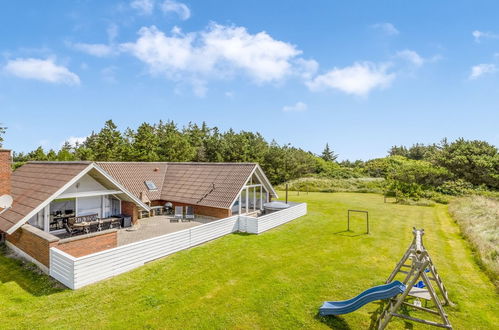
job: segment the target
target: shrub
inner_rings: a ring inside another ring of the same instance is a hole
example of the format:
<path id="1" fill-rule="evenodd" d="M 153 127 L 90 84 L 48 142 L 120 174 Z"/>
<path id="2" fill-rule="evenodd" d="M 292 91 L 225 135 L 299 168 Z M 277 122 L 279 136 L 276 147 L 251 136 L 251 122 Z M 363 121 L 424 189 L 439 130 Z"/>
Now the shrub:
<path id="1" fill-rule="evenodd" d="M 350 192 L 373 193 L 381 193 L 384 191 L 385 181 L 384 179 L 376 178 L 359 178 L 341 179 L 327 178 L 316 176 L 312 177 L 307 177 L 289 181 L 288 183 L 288 189 L 292 191 L 328 192 Z M 285 190 L 285 184 L 278 185 L 276 189 Z"/>
<path id="2" fill-rule="evenodd" d="M 470 183 L 461 179 L 456 179 L 458 180 L 452 180 L 446 181 L 435 189 L 436 191 L 447 195 L 460 196 L 472 193 L 473 191 L 473 185 Z"/>
<path id="3" fill-rule="evenodd" d="M 354 168 L 350 168 L 344 167 L 334 162 L 326 161 L 321 158 L 316 158 L 316 172 L 320 177 L 329 178 L 341 179 L 358 178 L 362 176 L 359 170 Z"/>
<path id="4" fill-rule="evenodd" d="M 412 199 L 413 200 L 417 200 L 422 197 L 423 191 L 422 186 L 416 183 L 411 183 L 394 180 L 388 180 L 384 194 L 384 195 L 388 197 L 393 196 L 399 201 Z"/>
<path id="5" fill-rule="evenodd" d="M 467 181 L 475 185 L 485 184 L 488 188 L 499 188 L 499 153 L 496 147 L 484 141 L 468 141 L 463 139 L 459 139 L 449 144 L 445 143 L 440 152 L 436 153 L 434 157 L 435 164 L 446 168 L 457 177 Z"/>
<path id="6" fill-rule="evenodd" d="M 388 179 L 399 181 L 408 184 L 415 184 L 423 187 L 426 189 L 439 186 L 450 179 L 451 175 L 445 168 L 436 166 L 426 161 L 406 159 L 398 164 L 398 166 L 393 166 L 387 175 Z"/>
<path id="7" fill-rule="evenodd" d="M 395 168 L 401 165 L 407 158 L 400 156 L 389 156 L 391 157 L 380 158 L 371 160 L 365 163 L 364 170 L 366 174 L 372 177 L 382 177 L 386 178 L 388 174 Z"/>

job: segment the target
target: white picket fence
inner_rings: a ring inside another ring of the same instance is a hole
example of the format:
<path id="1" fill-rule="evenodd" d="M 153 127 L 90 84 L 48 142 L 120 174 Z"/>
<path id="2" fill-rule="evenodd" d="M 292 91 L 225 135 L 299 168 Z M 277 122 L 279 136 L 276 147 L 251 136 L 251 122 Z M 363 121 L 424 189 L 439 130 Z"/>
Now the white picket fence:
<path id="1" fill-rule="evenodd" d="M 252 233 L 259 233 L 297 218 L 306 214 L 307 204 L 298 204 L 287 209 L 257 218 L 242 216 L 233 216 L 191 228 L 118 247 L 111 249 L 76 258 L 54 247 L 50 248 L 50 275 L 71 289 L 77 289 L 89 284 L 120 274 L 141 266 L 148 262 L 203 243 L 237 231 L 244 231 Z"/>
<path id="2" fill-rule="evenodd" d="M 246 232 L 251 233 L 259 234 L 273 228 L 281 225 L 297 218 L 303 216 L 307 214 L 307 203 L 300 203 L 286 209 L 263 216 L 257 218 L 253 217 L 243 216 L 240 217 L 240 221 L 245 221 Z"/>

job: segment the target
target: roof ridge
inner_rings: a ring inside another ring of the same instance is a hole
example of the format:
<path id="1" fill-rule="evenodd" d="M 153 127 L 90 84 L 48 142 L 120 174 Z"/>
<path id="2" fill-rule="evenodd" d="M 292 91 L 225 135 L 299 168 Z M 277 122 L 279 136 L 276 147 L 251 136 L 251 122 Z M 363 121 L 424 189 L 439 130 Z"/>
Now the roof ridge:
<path id="1" fill-rule="evenodd" d="M 158 187 L 160 191 L 159 192 L 160 197 L 163 194 L 164 184 L 165 183 L 168 170 L 168 164 L 165 164 L 165 172 L 163 176 L 162 175 L 162 180 L 161 185 L 162 186 Z"/>
<path id="2" fill-rule="evenodd" d="M 179 164 L 203 165 L 255 165 L 259 163 L 254 162 L 158 162 L 132 161 L 126 162 L 128 161 L 95 161 L 95 163 L 116 164 L 162 164 L 166 165 Z"/>
<path id="3" fill-rule="evenodd" d="M 29 161 L 25 163 L 28 164 L 62 164 L 69 165 L 76 164 L 81 165 L 83 164 L 88 165 L 94 162 L 90 161 Z"/>

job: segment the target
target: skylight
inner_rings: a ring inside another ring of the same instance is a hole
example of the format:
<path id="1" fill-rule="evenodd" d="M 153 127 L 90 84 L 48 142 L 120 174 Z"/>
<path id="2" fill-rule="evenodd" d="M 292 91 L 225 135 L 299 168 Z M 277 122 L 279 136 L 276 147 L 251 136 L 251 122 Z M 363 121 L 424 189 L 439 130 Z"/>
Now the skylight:
<path id="1" fill-rule="evenodd" d="M 157 190 L 157 188 L 154 182 L 150 181 L 146 181 L 144 182 L 149 191 Z"/>

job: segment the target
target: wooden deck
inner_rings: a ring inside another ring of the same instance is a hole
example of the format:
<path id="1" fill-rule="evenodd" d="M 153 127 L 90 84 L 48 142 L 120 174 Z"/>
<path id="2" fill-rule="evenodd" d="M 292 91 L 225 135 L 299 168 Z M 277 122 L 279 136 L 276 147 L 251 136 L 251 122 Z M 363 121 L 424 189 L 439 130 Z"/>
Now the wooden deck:
<path id="1" fill-rule="evenodd" d="M 185 229 L 194 227 L 217 220 L 216 218 L 202 217 L 195 216 L 197 217 L 195 219 L 188 221 L 179 220 L 178 222 L 171 222 L 174 216 L 154 216 L 152 217 L 140 219 L 138 224 L 133 227 L 120 229 L 118 232 L 118 246 L 124 245 L 171 233 Z"/>

